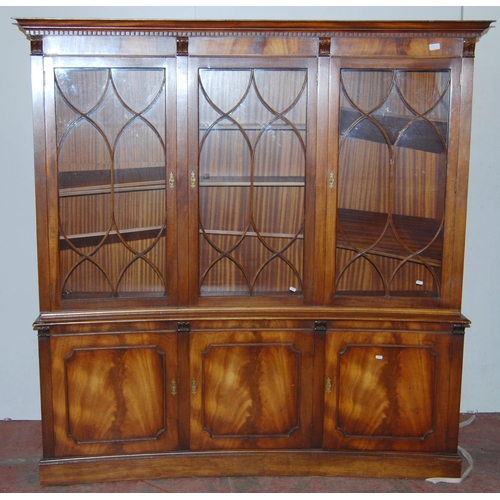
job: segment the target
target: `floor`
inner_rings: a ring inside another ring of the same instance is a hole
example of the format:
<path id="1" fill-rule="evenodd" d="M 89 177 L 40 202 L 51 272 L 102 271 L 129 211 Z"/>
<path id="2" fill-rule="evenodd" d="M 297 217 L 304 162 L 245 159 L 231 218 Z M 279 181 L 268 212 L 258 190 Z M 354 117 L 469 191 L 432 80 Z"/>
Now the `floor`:
<path id="1" fill-rule="evenodd" d="M 43 487 L 39 486 L 38 461 L 41 455 L 41 426 L 39 421 L 0 421 L 0 493 L 9 492 L 55 493 L 60 492 L 86 493 L 99 492 L 129 492 L 136 493 L 147 492 L 196 493 L 291 492 L 303 493 L 308 492 L 352 492 L 407 493 L 500 492 L 500 412 L 499 413 L 477 414 L 475 419 L 468 425 L 461 428 L 459 445 L 468 452 L 473 460 L 473 468 L 465 479 L 459 484 L 431 483 L 421 480 L 414 480 L 326 477 L 226 477 L 169 479 L 138 481 L 127 481 L 54 487 Z M 464 414 L 461 419 L 464 423 L 471 415 Z M 464 460 L 463 472 L 468 468 L 468 463 Z"/>

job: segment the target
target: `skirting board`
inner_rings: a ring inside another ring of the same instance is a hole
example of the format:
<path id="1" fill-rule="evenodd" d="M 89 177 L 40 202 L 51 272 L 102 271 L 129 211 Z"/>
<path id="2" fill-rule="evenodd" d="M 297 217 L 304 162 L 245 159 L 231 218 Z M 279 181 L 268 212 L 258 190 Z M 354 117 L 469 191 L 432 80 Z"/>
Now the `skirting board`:
<path id="1" fill-rule="evenodd" d="M 458 455 L 414 453 L 386 453 L 334 452 L 310 450 L 294 451 L 243 451 L 207 452 L 178 452 L 150 455 L 129 455 L 125 456 L 52 459 L 42 459 L 40 463 L 40 484 L 45 485 L 63 485 L 79 483 L 167 478 L 172 477 L 287 476 L 384 477 L 410 479 L 424 479 L 430 477 L 460 477 L 462 458 Z"/>

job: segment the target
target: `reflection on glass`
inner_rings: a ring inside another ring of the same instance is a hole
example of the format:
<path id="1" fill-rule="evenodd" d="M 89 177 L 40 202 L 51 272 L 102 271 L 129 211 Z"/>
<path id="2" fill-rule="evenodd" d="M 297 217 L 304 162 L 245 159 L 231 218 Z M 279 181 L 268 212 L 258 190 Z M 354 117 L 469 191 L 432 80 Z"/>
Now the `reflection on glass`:
<path id="1" fill-rule="evenodd" d="M 339 182 L 337 233 L 337 264 L 336 295 L 421 296 L 440 297 L 442 248 L 447 158 L 450 91 L 450 71 L 356 70 L 342 70 L 341 75 Z"/>

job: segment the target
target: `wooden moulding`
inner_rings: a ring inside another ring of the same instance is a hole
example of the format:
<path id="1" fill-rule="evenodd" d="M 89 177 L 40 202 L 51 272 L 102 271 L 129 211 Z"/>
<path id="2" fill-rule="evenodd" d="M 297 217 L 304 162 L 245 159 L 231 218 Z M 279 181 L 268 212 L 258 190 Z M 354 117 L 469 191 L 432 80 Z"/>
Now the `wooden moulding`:
<path id="1" fill-rule="evenodd" d="M 296 451 L 200 452 L 177 452 L 161 454 L 94 458 L 48 459 L 40 461 L 40 482 L 44 486 L 110 481 L 169 478 L 178 477 L 247 476 L 303 476 L 380 477 L 410 479 L 424 479 L 430 477 L 460 477 L 462 459 L 457 455 L 378 453 L 348 453 L 305 450 Z"/>
<path id="2" fill-rule="evenodd" d="M 347 36 L 353 37 L 364 36 L 432 36 L 475 38 L 481 36 L 492 21 L 405 21 L 395 22 L 373 21 L 244 21 L 232 20 L 228 21 L 194 20 L 139 20 L 128 19 L 116 20 L 60 19 L 20 18 L 16 20 L 21 30 L 28 35 L 109 35 L 128 36 L 132 35 L 167 36 L 260 36 L 264 33 L 276 36 Z"/>
<path id="3" fill-rule="evenodd" d="M 207 54 L 236 55 L 235 50 L 244 55 L 318 55 L 322 57 L 331 55 L 356 56 L 398 55 L 420 57 L 461 57 L 473 57 L 475 41 L 489 29 L 491 21 L 410 21 L 390 22 L 368 21 L 256 21 L 154 20 L 134 20 L 46 19 L 18 18 L 17 25 L 32 42 L 32 55 L 63 53 L 77 54 L 120 53 L 121 45 L 115 45 L 111 38 L 124 37 L 122 41 L 135 54 L 165 54 L 182 56 Z M 138 44 L 130 40 L 131 37 L 156 38 L 156 42 Z M 367 37 L 378 38 L 368 45 L 362 40 Z M 84 43 L 78 38 L 83 36 L 92 40 Z M 107 39 L 105 45 L 96 40 L 103 37 Z M 62 38 L 66 41 L 62 45 L 55 39 Z M 319 37 L 319 47 L 312 41 Z M 47 48 L 41 43 L 47 37 Z M 436 52 L 433 46 L 437 44 L 441 47 Z M 280 40 L 287 37 L 286 43 Z M 237 37 L 240 41 L 235 43 Z"/>

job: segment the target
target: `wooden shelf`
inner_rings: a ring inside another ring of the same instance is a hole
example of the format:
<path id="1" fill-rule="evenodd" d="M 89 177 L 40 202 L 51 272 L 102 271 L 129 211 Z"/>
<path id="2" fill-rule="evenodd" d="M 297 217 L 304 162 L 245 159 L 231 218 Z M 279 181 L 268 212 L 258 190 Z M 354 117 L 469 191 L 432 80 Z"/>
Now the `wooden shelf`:
<path id="1" fill-rule="evenodd" d="M 258 176 L 254 177 L 253 182 L 249 176 L 240 176 L 236 177 L 222 176 L 216 176 L 212 177 L 206 177 L 200 178 L 200 187 L 249 187 L 253 185 L 255 187 L 305 187 L 305 182 L 304 177 L 278 176 L 267 177 L 263 176 Z"/>
<path id="2" fill-rule="evenodd" d="M 352 238 L 355 242 L 356 247 L 360 250 L 370 248 L 380 236 L 388 218 L 388 214 L 382 213 L 343 209 L 338 208 L 337 248 L 347 250 L 356 251 L 353 246 L 348 240 Z M 425 252 L 423 259 L 429 265 L 437 268 L 441 267 L 443 239 L 439 221 L 434 219 L 393 214 L 393 220 L 403 241 L 415 252 L 426 246 L 435 236 L 439 231 L 439 235 L 433 243 Z M 388 230 L 378 244 L 366 252 L 369 254 L 401 260 L 406 258 L 411 254 L 402 245 L 392 231 Z M 408 261 L 418 263 L 422 262 L 417 258 L 412 258 Z"/>
<path id="3" fill-rule="evenodd" d="M 107 194 L 111 192 L 111 170 L 85 170 L 87 171 L 64 172 L 59 172 L 59 196 L 62 197 Z M 158 190 L 165 189 L 165 167 L 148 167 L 144 168 L 114 169 L 114 192 L 140 191 L 147 190 Z"/>
<path id="4" fill-rule="evenodd" d="M 118 299 L 137 298 L 146 299 L 163 298 L 167 295 L 163 292 L 145 292 L 141 291 L 135 292 L 119 292 L 115 295 L 111 292 L 74 292 L 71 290 L 67 290 L 63 292 L 62 300 L 95 300 Z"/>
<path id="5" fill-rule="evenodd" d="M 65 237 L 61 234 L 59 238 L 61 251 L 62 250 L 70 247 L 67 242 L 68 239 L 76 248 L 83 247 L 95 246 L 100 243 L 105 235 L 108 234 L 106 244 L 115 243 L 119 242 L 120 239 L 116 230 L 113 230 L 108 233 L 104 232 L 96 232 L 92 233 L 68 235 Z M 126 241 L 134 241 L 144 239 L 149 239 L 157 237 L 160 231 L 164 231 L 165 227 L 163 226 L 155 226 L 153 227 L 135 228 L 120 230 L 120 233 Z"/>
<path id="6" fill-rule="evenodd" d="M 241 129 L 248 131 L 262 131 L 267 129 L 274 132 L 289 131 L 293 131 L 297 130 L 304 133 L 307 129 L 306 125 L 302 123 L 291 126 L 287 124 L 280 118 L 275 118 L 269 123 L 238 123 L 240 126 L 227 119 L 221 120 L 220 124 L 213 126 L 205 124 L 200 124 L 199 129 L 201 131 L 241 131 Z M 275 124 L 277 123 L 281 124 L 278 126 Z"/>
<path id="7" fill-rule="evenodd" d="M 418 119 L 410 127 L 410 133 L 398 142 L 397 146 L 412 149 L 436 153 L 442 153 L 446 148 L 437 134 L 426 121 L 422 119 Z M 406 117 L 373 114 L 372 116 L 384 129 L 390 138 L 393 146 L 399 133 L 414 117 L 410 116 Z M 365 117 L 360 123 L 361 125 L 356 127 L 349 132 L 349 137 L 373 142 L 386 143 L 384 136 L 372 122 Z M 362 115 L 357 111 L 346 109 L 341 109 L 340 118 L 340 127 L 342 136 L 345 134 L 350 125 L 358 119 Z M 447 143 L 448 125 L 447 121 L 442 121 L 432 120 L 431 122 L 439 131 Z M 362 125 L 368 123 L 373 125 L 369 127 Z"/>
<path id="8" fill-rule="evenodd" d="M 259 236 L 267 238 L 283 238 L 292 239 L 294 238 L 299 239 L 303 239 L 305 235 L 301 234 L 270 233 L 265 232 L 259 233 L 259 235 L 255 232 L 247 231 L 249 232 L 237 231 L 225 230 L 203 229 L 205 230 L 200 229 L 198 233 L 202 234 L 204 233 L 212 235 L 233 236 L 244 236 L 255 237 Z"/>

